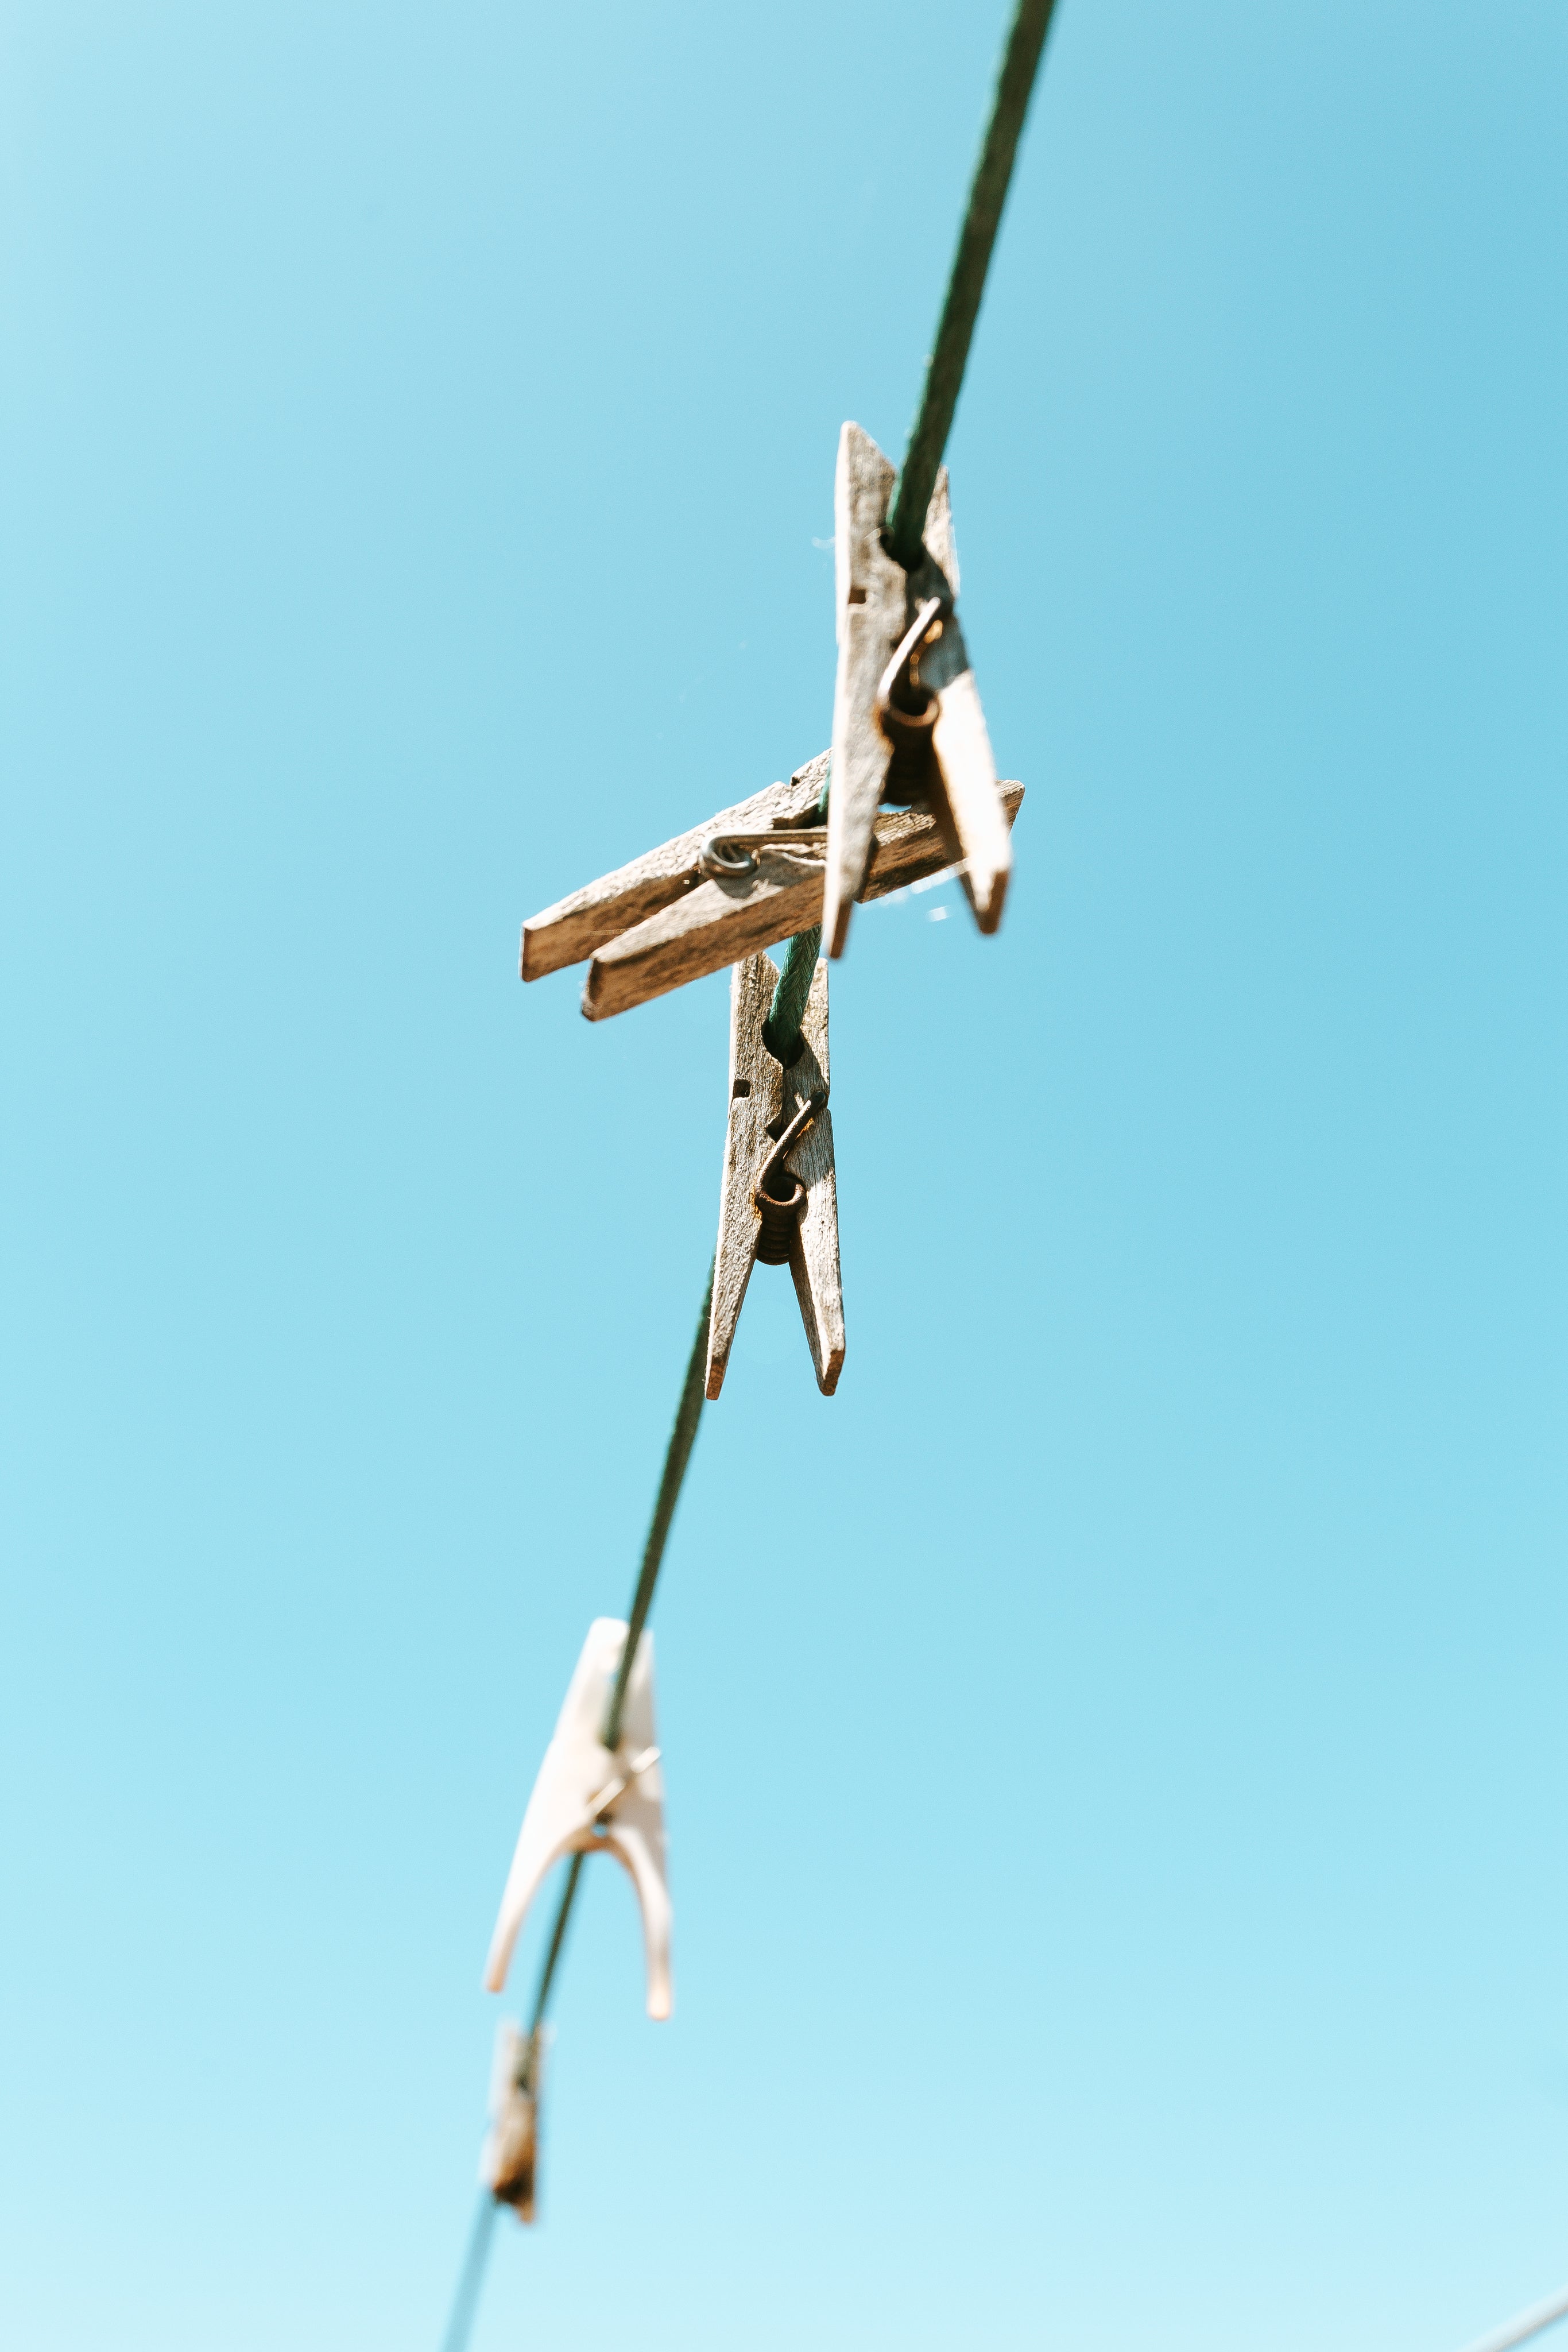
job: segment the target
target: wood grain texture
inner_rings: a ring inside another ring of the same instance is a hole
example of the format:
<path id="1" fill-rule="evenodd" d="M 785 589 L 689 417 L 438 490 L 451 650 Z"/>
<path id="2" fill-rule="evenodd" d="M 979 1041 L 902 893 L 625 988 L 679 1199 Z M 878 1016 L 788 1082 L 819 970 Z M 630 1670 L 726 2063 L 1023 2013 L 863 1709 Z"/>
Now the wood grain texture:
<path id="1" fill-rule="evenodd" d="M 1012 864 L 1010 830 L 973 670 L 967 667 L 940 688 L 932 744 L 945 806 L 936 808 L 937 823 L 965 862 L 963 885 L 981 932 L 990 934 L 999 927 Z"/>
<path id="2" fill-rule="evenodd" d="M 522 930 L 521 977 L 527 982 L 591 956 L 597 948 L 678 899 L 701 884 L 698 858 L 705 837 L 723 825 L 747 829 L 790 825 L 814 814 L 827 771 L 826 751 L 795 772 L 787 783 L 774 783 L 528 919 Z"/>
<path id="3" fill-rule="evenodd" d="M 831 1109 L 826 1107 L 787 1159 L 786 1165 L 806 1187 L 806 1199 L 790 1252 L 790 1271 L 820 1390 L 825 1396 L 834 1393 L 844 1359 L 845 1346 Z M 803 1018 L 801 1054 L 784 1074 L 784 1108 L 809 1098 L 829 1082 L 828 960 L 819 958 Z"/>
<path id="4" fill-rule="evenodd" d="M 580 1007 L 586 1018 L 596 1021 L 613 1016 L 789 938 L 823 919 L 823 874 L 821 866 L 805 875 L 763 850 L 755 878 L 706 882 L 599 950 L 590 963 Z M 960 855 L 933 812 L 882 810 L 876 815 L 871 868 L 861 896 L 867 901 L 942 871 Z M 1003 815 L 1009 825 L 1025 794 L 1020 783 L 1001 786 Z"/>
<path id="5" fill-rule="evenodd" d="M 1009 828 L 977 688 L 956 605 L 958 583 L 949 493 L 944 474 L 933 499 L 921 562 L 908 576 L 909 619 L 929 598 L 939 595 L 949 607 L 939 640 L 921 654 L 919 681 L 936 695 L 929 796 L 932 811 L 955 859 L 965 862 L 964 887 L 980 930 L 990 934 L 999 926 L 1011 867 Z"/>
<path id="6" fill-rule="evenodd" d="M 948 469 L 944 465 L 938 471 L 936 486 L 927 513 L 925 533 L 925 547 L 945 578 L 952 597 L 956 600 L 960 589 L 960 575 L 952 516 Z"/>
<path id="7" fill-rule="evenodd" d="M 772 1144 L 769 1129 L 825 1086 L 829 1076 L 827 966 L 819 961 L 803 1019 L 801 1053 L 785 1071 L 762 1045 L 762 1032 L 779 975 L 770 957 L 757 953 L 736 966 L 732 981 L 728 1108 L 705 1392 L 711 1401 L 719 1396 L 755 1260 L 761 1223 L 755 1198 L 758 1177 Z M 844 1339 L 831 1112 L 825 1108 L 784 1163 L 806 1188 L 806 1200 L 790 1255 L 790 1269 L 820 1389 L 832 1394 L 844 1358 Z"/>
<path id="8" fill-rule="evenodd" d="M 868 434 L 852 420 L 841 427 L 835 473 L 834 508 L 837 660 L 833 712 L 827 875 L 822 910 L 824 944 L 834 958 L 844 952 L 852 907 L 864 884 L 891 749 L 875 717 L 876 686 L 904 629 L 906 574 L 882 548 L 881 536 L 895 477 L 893 466 Z"/>
<path id="9" fill-rule="evenodd" d="M 761 1034 L 778 978 L 778 969 L 766 954 L 757 953 L 737 963 L 732 975 L 728 1066 L 728 1104 L 706 1377 L 706 1395 L 712 1401 L 720 1393 L 746 1292 L 754 1267 L 761 1219 L 753 1197 L 758 1171 L 768 1150 L 767 1127 L 776 1109 L 776 1089 L 769 1074 L 779 1068 L 761 1043 Z"/>

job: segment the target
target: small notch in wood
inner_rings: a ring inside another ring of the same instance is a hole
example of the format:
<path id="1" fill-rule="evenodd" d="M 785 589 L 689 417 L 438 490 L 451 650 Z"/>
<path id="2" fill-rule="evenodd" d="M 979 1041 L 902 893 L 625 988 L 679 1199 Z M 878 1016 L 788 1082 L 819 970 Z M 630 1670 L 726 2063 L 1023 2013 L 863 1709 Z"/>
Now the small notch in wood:
<path id="1" fill-rule="evenodd" d="M 848 593 L 847 602 L 852 605 L 864 605 L 867 601 L 867 590 L 863 587 L 852 586 Z"/>
<path id="2" fill-rule="evenodd" d="M 751 1090 L 751 1082 L 747 1077 L 738 1077 L 733 1082 L 731 1101 L 749 1097 Z"/>

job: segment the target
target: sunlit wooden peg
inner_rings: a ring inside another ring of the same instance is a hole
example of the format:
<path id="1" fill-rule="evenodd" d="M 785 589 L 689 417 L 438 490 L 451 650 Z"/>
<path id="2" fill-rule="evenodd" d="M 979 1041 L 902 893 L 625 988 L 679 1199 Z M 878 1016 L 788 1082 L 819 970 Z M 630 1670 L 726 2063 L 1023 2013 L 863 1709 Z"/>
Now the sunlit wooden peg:
<path id="1" fill-rule="evenodd" d="M 817 962 L 802 1022 L 800 1052 L 786 1070 L 768 1049 L 762 1035 L 779 976 L 771 959 L 759 952 L 736 966 L 732 979 L 728 1112 L 706 1370 L 706 1397 L 719 1396 L 747 1285 L 757 1262 L 789 1264 L 821 1391 L 831 1395 L 844 1360 L 844 1335 L 831 1122 L 829 1109 L 828 970 L 824 960 Z"/>
<path id="2" fill-rule="evenodd" d="M 609 1751 L 601 1739 L 628 1628 L 623 1622 L 602 1617 L 592 1623 L 528 1802 L 489 1951 L 485 1979 L 488 1990 L 503 1990 L 515 1945 L 531 1902 L 552 1865 L 569 1853 L 611 1853 L 632 1878 L 643 1926 L 649 2017 L 665 2020 L 673 2008 L 670 1960 L 671 1910 L 666 1883 L 662 1780 L 654 1725 L 653 1636 L 644 1631 L 629 1678 L 619 1745 Z"/>
<path id="3" fill-rule="evenodd" d="M 480 2160 L 480 2180 L 497 2202 L 509 2204 L 526 2224 L 534 2221 L 538 2143 L 538 2116 L 546 2034 L 542 2027 L 530 2038 L 513 2020 L 504 2019 L 498 2027 L 492 2071 L 488 2130 Z"/>
<path id="4" fill-rule="evenodd" d="M 676 902 L 701 885 L 703 845 L 717 831 L 798 827 L 814 815 L 827 771 L 826 752 L 795 772 L 787 783 L 776 782 L 528 919 L 522 931 L 521 976 L 528 982 L 586 958 L 606 942 Z"/>
<path id="5" fill-rule="evenodd" d="M 835 479 L 835 584 L 839 648 L 831 746 L 832 777 L 822 922 L 829 954 L 844 952 L 853 901 L 863 895 L 881 801 L 887 788 L 894 749 L 878 708 L 886 706 L 891 664 L 921 611 L 935 600 L 937 605 L 914 650 L 919 688 L 936 703 L 923 790 L 951 859 L 965 862 L 964 887 L 982 931 L 994 931 L 1000 920 L 1011 861 L 1009 826 L 979 699 L 956 614 L 957 571 L 946 471 L 940 475 L 927 516 L 923 562 L 907 574 L 882 545 L 895 469 L 870 436 L 851 421 L 841 430 Z"/>
<path id="6" fill-rule="evenodd" d="M 586 1018 L 596 1021 L 613 1016 L 807 929 L 822 920 L 823 867 L 816 861 L 804 872 L 795 854 L 758 848 L 753 873 L 706 882 L 600 948 L 591 961 L 580 1006 Z M 868 902 L 943 872 L 956 863 L 949 838 L 933 813 L 884 808 L 876 814 L 871 869 L 860 896 Z M 1024 795 L 1021 785 L 1009 782 L 1000 788 L 1005 822 L 1010 825 Z"/>

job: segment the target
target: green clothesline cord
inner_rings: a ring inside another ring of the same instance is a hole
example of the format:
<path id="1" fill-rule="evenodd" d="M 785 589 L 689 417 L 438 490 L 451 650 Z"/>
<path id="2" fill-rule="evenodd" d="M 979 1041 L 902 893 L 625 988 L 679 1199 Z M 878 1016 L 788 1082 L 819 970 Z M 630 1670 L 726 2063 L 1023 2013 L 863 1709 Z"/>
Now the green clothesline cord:
<path id="1" fill-rule="evenodd" d="M 889 550 L 908 569 L 918 561 L 925 516 L 954 415 L 993 247 L 1054 0 L 1019 0 L 1008 39 L 941 317 L 889 523 Z M 627 1635 L 604 1727 L 604 1743 L 612 1748 L 618 1742 L 627 1687 L 695 1440 L 703 1403 L 714 1272 L 712 1266 L 630 1612 Z M 800 1053 L 801 1022 L 821 944 L 821 929 L 815 926 L 791 939 L 763 1033 L 766 1047 L 788 1066 Z M 496 2204 L 483 2196 L 445 2336 L 444 2352 L 464 2352 L 477 2305 Z M 530 2058 L 546 2013 L 580 1879 L 583 1854 L 571 1858 L 536 1991 L 530 2031 Z M 829 786 L 825 782 L 819 809 L 826 812 Z"/>
<path id="2" fill-rule="evenodd" d="M 653 1597 L 653 1590 L 695 1435 L 704 1401 L 712 1297 L 717 1258 L 711 1263 L 706 1286 L 629 1617 L 628 1632 L 601 1736 L 605 1748 L 613 1750 L 618 1745 L 627 1685 Z"/>
<path id="3" fill-rule="evenodd" d="M 703 1407 L 715 1264 L 711 1267 L 629 1615 L 628 1629 L 601 1735 L 604 1746 L 613 1751 L 619 1742 L 627 1686 L 644 1626 Z M 580 1851 L 572 1855 L 536 1992 L 529 2031 L 530 2048 L 543 2022 L 585 1858 Z"/>
<path id="4" fill-rule="evenodd" d="M 999 69 L 990 116 L 973 179 L 944 305 L 889 522 L 889 551 L 907 570 L 919 561 L 925 518 L 955 413 L 992 251 L 1013 168 L 1018 145 L 1052 12 L 1053 0 L 1019 0 Z"/>
<path id="5" fill-rule="evenodd" d="M 796 1060 L 801 1049 L 801 1024 L 821 943 L 821 927 L 816 926 L 790 939 L 786 958 L 761 1034 L 763 1045 L 787 1068 Z"/>
<path id="6" fill-rule="evenodd" d="M 607 1748 L 617 1746 L 629 1676 L 644 1626 L 703 1405 L 714 1269 L 712 1265 L 628 1621 L 628 1631 L 601 1737 Z M 443 2343 L 443 2352 L 465 2352 L 482 2287 L 498 2200 L 482 2190 Z M 536 2079 L 538 2042 L 586 1857 L 580 1850 L 571 1855 L 535 1993 L 524 2063 L 524 2083 L 531 2086 Z"/>
<path id="7" fill-rule="evenodd" d="M 907 567 L 918 559 L 923 525 L 956 404 L 984 284 L 1054 0 L 1019 0 L 1006 47 L 937 332 L 890 522 L 892 550 Z M 631 1610 L 625 1642 L 602 1736 L 607 1748 L 618 1745 L 627 1685 L 640 1642 L 701 1414 L 715 1269 L 712 1265 Z M 787 1067 L 800 1054 L 803 1015 L 821 946 L 820 926 L 792 937 L 762 1034 L 766 1048 Z M 542 2022 L 580 1878 L 582 1855 L 572 1858 L 536 1995 L 532 2032 Z M 818 813 L 826 814 L 831 776 L 824 782 Z"/>

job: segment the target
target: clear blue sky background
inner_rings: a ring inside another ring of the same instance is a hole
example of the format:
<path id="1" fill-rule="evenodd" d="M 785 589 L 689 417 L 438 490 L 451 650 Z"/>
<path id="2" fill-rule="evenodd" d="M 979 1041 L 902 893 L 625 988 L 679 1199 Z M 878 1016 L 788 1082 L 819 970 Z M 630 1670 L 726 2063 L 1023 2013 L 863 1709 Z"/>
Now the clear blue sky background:
<path id="1" fill-rule="evenodd" d="M 677 1917 L 677 2017 L 646 2023 L 630 1890 L 605 1867 L 590 1885 L 562 1985 L 541 2228 L 501 2242 L 476 2345 L 858 2352 L 1443 2352 L 1568 2277 L 1568 1621 L 1564 299 L 1568 26 L 1558 5 L 1061 0 L 951 446 L 967 625 L 1002 768 L 1029 784 L 1006 931 L 982 942 L 947 892 L 863 913 L 833 983 L 834 1084 L 850 1354 L 838 1399 L 819 1400 L 782 1277 L 752 1298 L 724 1400 L 706 1417 L 656 1613 Z M 17 0 L 5 16 L 4 1520 L 0 2323 L 25 2352 L 434 2352 L 469 2215 L 495 2014 L 479 1970 L 523 1801 L 590 1617 L 624 1608 L 712 1243 L 725 1104 L 724 981 L 591 1029 L 571 977 L 518 987 L 521 917 L 820 751 L 830 730 L 831 464 L 845 415 L 903 448 L 1004 21 L 923 1 L 545 11 L 491 0 Z"/>

